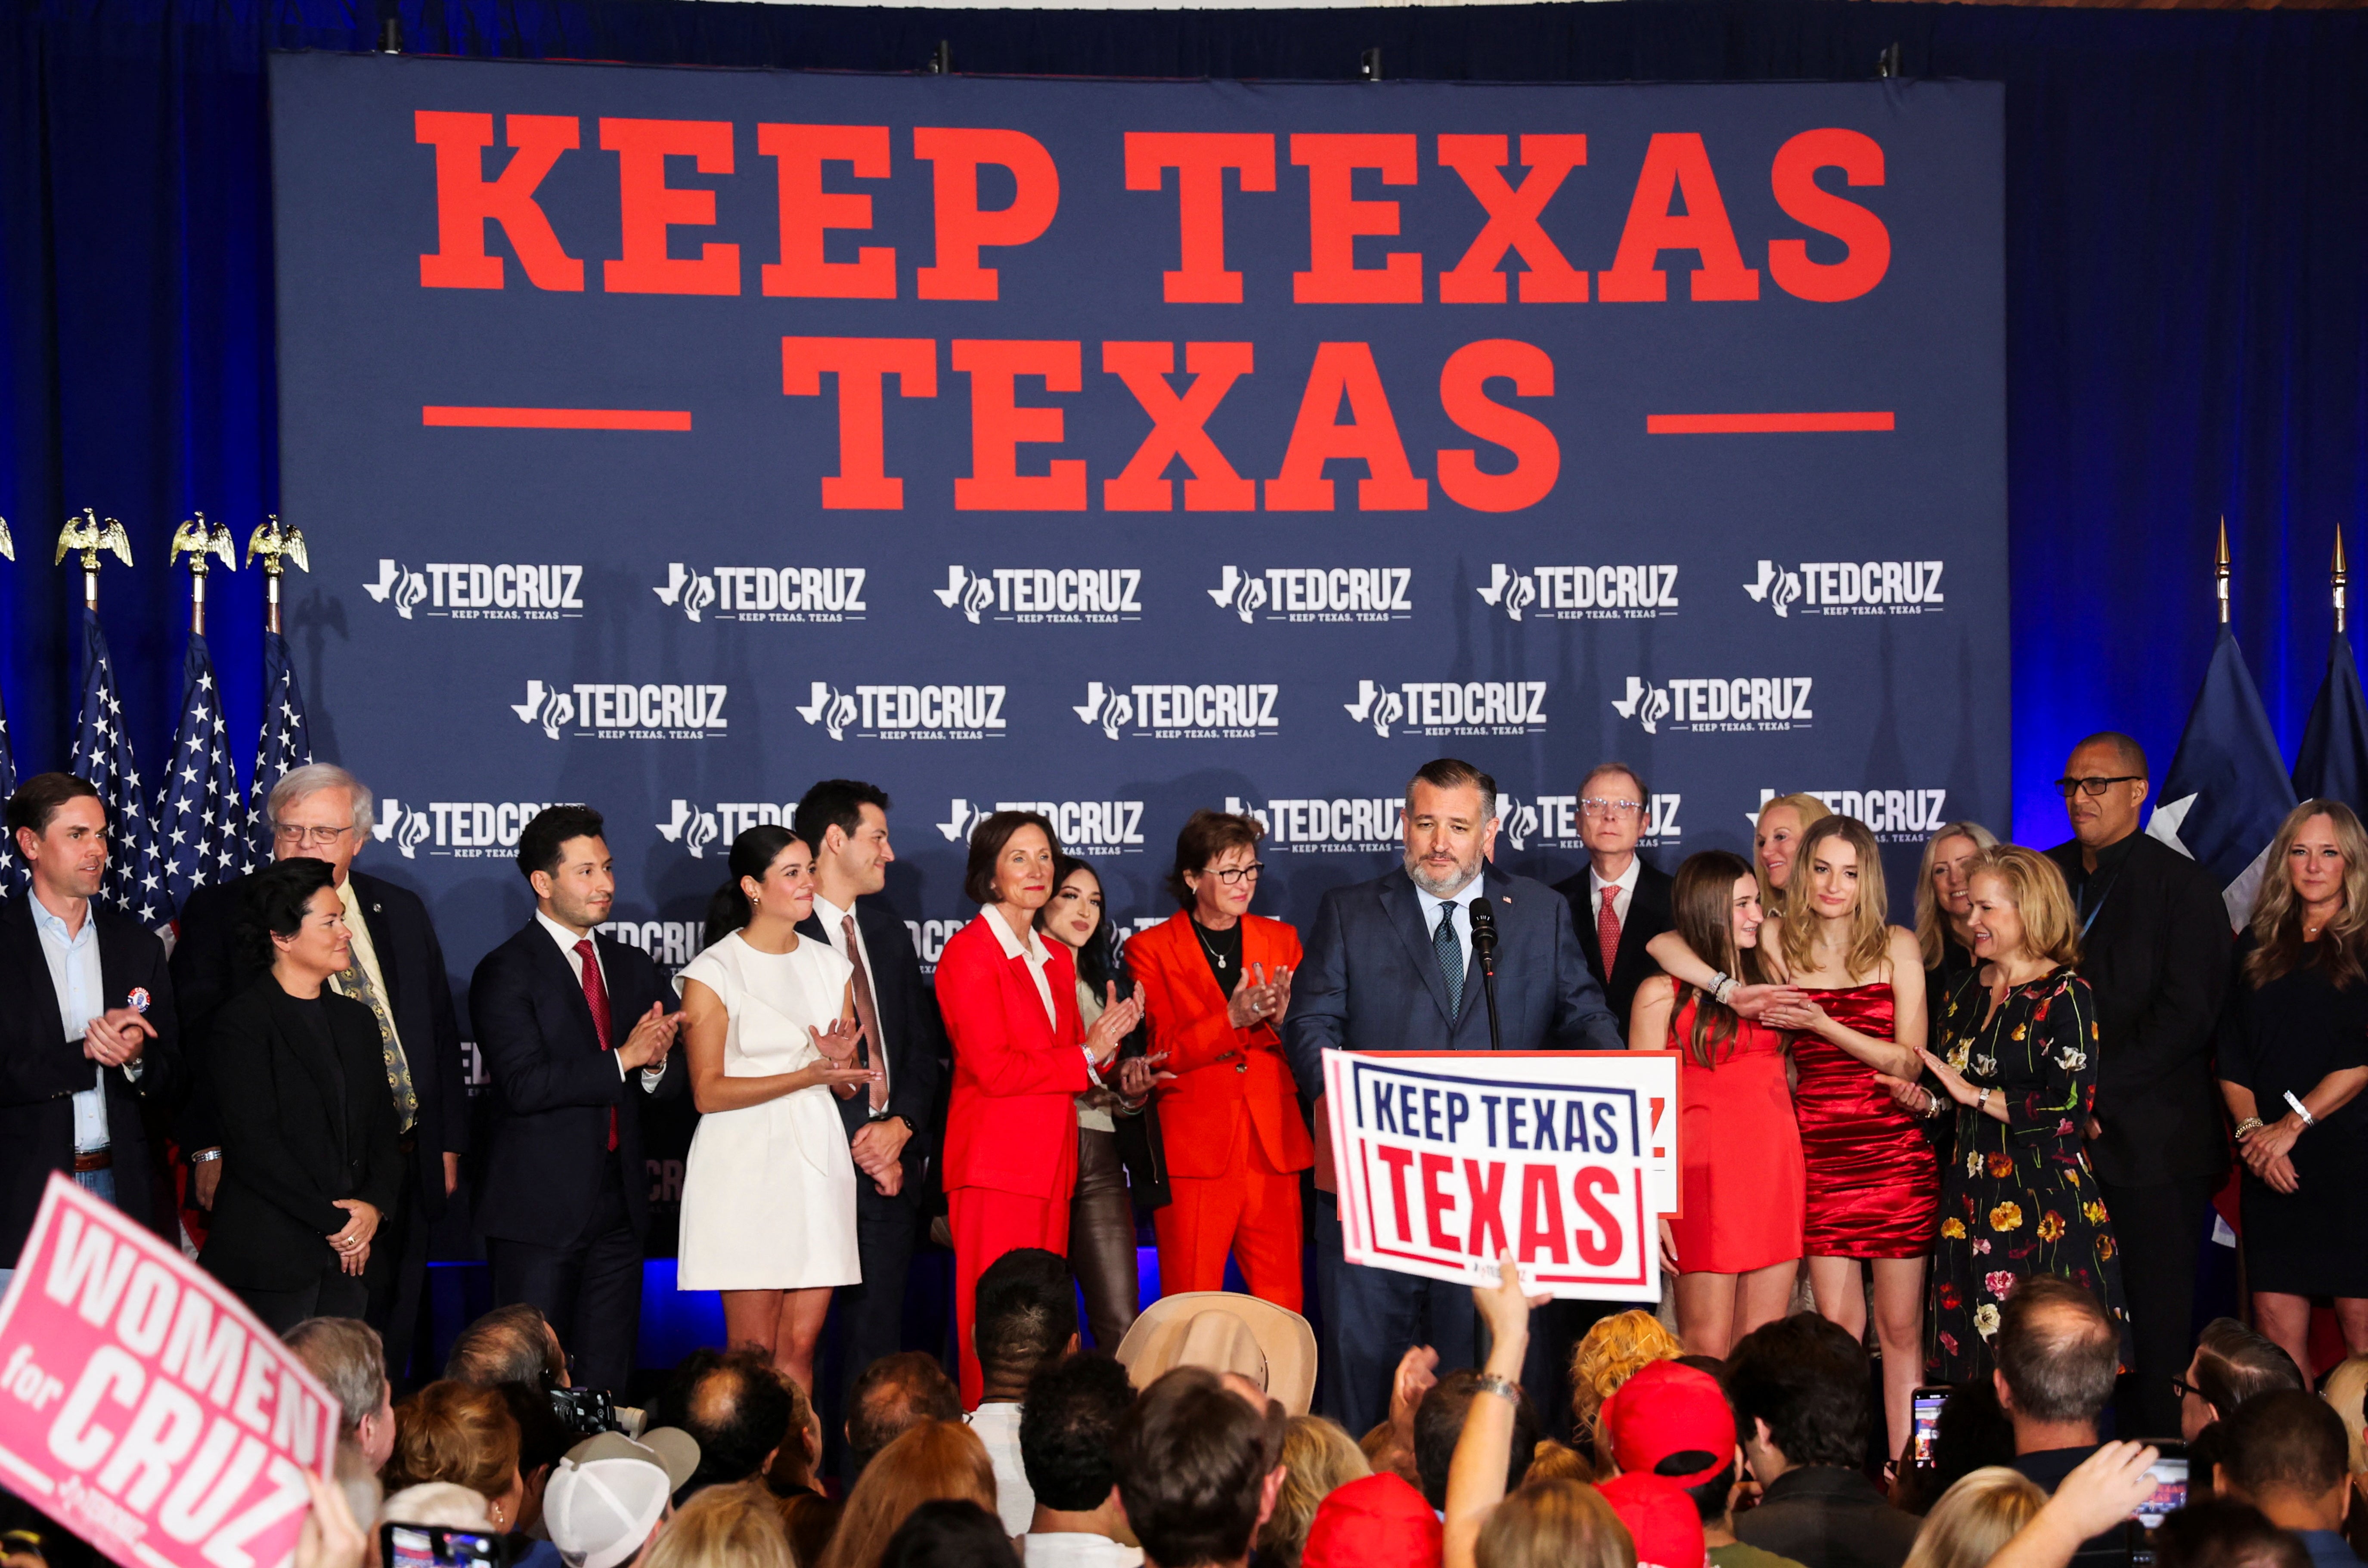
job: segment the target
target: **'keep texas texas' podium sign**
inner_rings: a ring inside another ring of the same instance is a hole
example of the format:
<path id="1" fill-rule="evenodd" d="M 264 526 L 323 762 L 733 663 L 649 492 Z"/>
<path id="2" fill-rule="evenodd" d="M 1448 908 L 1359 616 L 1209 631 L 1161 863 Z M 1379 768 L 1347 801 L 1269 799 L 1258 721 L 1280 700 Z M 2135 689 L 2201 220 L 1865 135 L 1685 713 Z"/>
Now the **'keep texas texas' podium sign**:
<path id="1" fill-rule="evenodd" d="M 1500 1252 L 1512 1249 L 1528 1288 L 1565 1298 L 1650 1301 L 1661 1293 L 1656 1218 L 1679 1208 L 1677 1054 L 1672 1051 L 1367 1053 L 1326 1051 L 1324 1062 L 1346 1259 L 1353 1263 L 1479 1286 L 1497 1282 Z"/>

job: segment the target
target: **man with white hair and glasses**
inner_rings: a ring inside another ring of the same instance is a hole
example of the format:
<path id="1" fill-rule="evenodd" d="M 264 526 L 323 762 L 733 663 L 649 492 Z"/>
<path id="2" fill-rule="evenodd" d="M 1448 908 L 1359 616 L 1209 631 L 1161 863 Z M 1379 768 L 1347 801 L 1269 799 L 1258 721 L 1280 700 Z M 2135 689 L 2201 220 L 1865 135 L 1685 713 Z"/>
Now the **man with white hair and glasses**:
<path id="1" fill-rule="evenodd" d="M 394 1100 L 406 1173 L 399 1201 L 383 1219 L 369 1264 L 367 1320 L 384 1335 L 386 1366 L 397 1384 L 405 1384 L 423 1301 L 428 1229 L 455 1188 L 468 1132 L 465 1074 L 444 957 L 423 901 L 405 889 L 351 869 L 372 834 L 374 797 L 369 788 L 342 767 L 314 763 L 282 776 L 267 801 L 275 861 L 303 856 L 330 865 L 352 938 L 350 966 L 331 983 L 343 994 L 364 1003 L 378 1021 L 390 1094 Z M 199 1206 L 210 1207 L 221 1176 L 221 1132 L 208 1056 L 209 1036 L 215 1010 L 260 977 L 238 957 L 233 936 L 242 915 L 244 877 L 193 892 L 182 908 L 171 969 L 194 1086 L 177 1126 L 178 1142 L 192 1164 L 192 1187 Z"/>

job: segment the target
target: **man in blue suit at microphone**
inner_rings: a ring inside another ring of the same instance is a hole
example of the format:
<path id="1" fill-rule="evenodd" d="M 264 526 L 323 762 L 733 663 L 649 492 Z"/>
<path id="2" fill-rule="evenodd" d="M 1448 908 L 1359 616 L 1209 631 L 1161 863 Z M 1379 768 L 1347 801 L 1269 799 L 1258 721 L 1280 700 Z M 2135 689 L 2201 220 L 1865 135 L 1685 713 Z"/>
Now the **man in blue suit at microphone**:
<path id="1" fill-rule="evenodd" d="M 1497 830 L 1496 781 L 1467 762 L 1443 757 L 1423 766 L 1408 786 L 1403 824 L 1404 864 L 1376 880 L 1326 894 L 1293 983 L 1285 1034 L 1290 1062 L 1302 1094 L 1312 1101 L 1322 1094 L 1322 1050 L 1433 1051 L 1492 1050 L 1490 1019 L 1472 942 L 1471 903 L 1485 900 L 1496 926 L 1497 1043 L 1504 1051 L 1622 1050 L 1625 1040 L 1584 960 L 1565 899 L 1543 883 L 1500 872 L 1488 863 Z M 1433 1346 L 1442 1369 L 1480 1364 L 1471 1289 L 1343 1262 L 1337 1200 L 1319 1190 L 1316 1226 L 1327 1409 L 1358 1437 L 1386 1417 L 1397 1361 L 1411 1345 Z M 1318 1165 L 1319 1188 L 1331 1186 L 1328 1148 Z"/>

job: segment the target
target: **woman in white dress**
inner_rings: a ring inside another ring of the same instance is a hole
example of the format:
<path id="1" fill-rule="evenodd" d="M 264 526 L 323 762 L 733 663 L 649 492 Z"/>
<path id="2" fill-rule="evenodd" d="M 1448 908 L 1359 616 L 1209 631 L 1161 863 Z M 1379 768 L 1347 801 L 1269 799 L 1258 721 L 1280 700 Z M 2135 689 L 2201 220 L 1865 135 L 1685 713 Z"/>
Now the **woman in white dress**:
<path id="1" fill-rule="evenodd" d="M 813 858 L 809 846 L 782 826 L 760 825 L 737 835 L 729 857 L 730 880 L 711 903 L 705 932 L 709 944 L 675 979 L 687 1022 L 685 1049 L 700 1121 L 687 1159 L 681 1210 L 678 1272 L 680 1289 L 721 1291 L 728 1343 L 764 1345 L 786 1375 L 811 1392 L 815 1349 L 835 1286 L 858 1282 L 855 1169 L 833 1095 L 841 1085 L 869 1085 L 875 1072 L 854 1062 L 858 1038 L 848 963 L 823 941 L 801 938 L 794 927 L 810 914 L 814 894 Z"/>

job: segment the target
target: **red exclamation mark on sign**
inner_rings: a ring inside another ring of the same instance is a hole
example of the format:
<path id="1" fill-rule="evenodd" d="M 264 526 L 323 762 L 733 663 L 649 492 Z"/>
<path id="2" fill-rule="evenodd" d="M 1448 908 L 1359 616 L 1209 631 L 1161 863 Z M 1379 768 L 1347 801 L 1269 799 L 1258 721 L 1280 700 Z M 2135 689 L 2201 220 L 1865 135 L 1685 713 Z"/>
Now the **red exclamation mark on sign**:
<path id="1" fill-rule="evenodd" d="M 1650 1121 L 1655 1132 L 1658 1132 L 1662 1124 L 1664 1108 L 1667 1104 L 1666 1100 L 1657 1096 L 1649 1096 Z M 1652 1151 L 1652 1158 L 1667 1158 L 1666 1145 L 1656 1145 Z"/>

